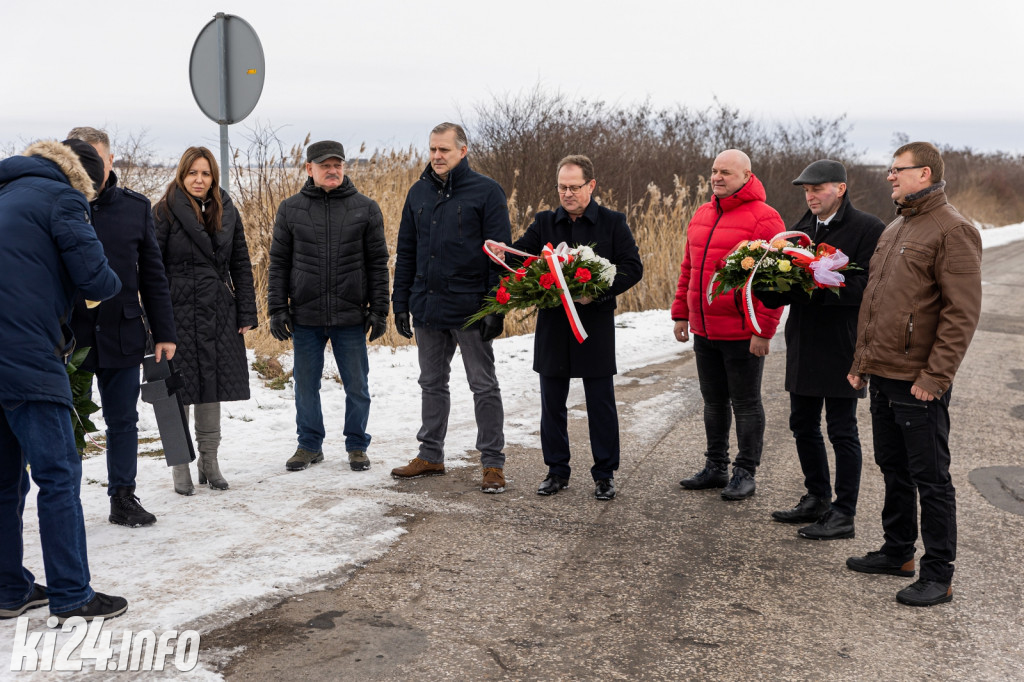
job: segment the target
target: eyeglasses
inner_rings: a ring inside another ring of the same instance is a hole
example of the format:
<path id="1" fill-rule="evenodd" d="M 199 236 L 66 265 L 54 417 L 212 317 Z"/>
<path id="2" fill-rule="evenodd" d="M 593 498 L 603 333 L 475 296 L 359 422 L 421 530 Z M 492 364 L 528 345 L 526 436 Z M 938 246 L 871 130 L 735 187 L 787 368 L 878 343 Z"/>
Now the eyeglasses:
<path id="1" fill-rule="evenodd" d="M 919 169 L 927 166 L 921 165 L 914 165 L 916 166 L 894 167 L 887 169 L 887 175 L 898 175 L 899 172 L 912 169 Z"/>
<path id="2" fill-rule="evenodd" d="M 589 182 L 581 185 L 563 185 L 559 184 L 556 188 L 559 195 L 565 194 L 567 192 L 574 195 L 578 193 L 585 187 L 589 185 Z"/>

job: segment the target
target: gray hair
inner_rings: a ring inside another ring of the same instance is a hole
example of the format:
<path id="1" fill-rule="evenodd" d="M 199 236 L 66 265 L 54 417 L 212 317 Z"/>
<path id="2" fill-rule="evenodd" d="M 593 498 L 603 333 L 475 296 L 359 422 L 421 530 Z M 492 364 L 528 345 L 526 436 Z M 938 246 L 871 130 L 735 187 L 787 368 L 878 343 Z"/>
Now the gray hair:
<path id="1" fill-rule="evenodd" d="M 462 126 L 458 124 L 449 122 L 443 122 L 434 127 L 431 131 L 431 135 L 441 135 L 449 131 L 455 131 L 456 146 L 461 147 L 468 147 L 468 142 L 466 133 Z"/>
<path id="2" fill-rule="evenodd" d="M 103 145 L 110 151 L 110 139 L 108 135 L 104 130 L 91 127 L 84 126 L 73 128 L 67 135 L 67 139 L 77 139 L 94 145 L 98 143 Z"/>

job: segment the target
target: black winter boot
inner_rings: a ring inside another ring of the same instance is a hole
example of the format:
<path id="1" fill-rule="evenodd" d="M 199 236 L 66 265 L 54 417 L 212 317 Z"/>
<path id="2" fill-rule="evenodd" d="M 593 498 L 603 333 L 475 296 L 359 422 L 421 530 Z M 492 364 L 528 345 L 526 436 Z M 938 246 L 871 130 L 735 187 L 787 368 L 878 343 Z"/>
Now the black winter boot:
<path id="1" fill-rule="evenodd" d="M 718 463 L 710 460 L 706 460 L 706 465 L 701 471 L 690 477 L 680 481 L 680 485 L 685 489 L 694 490 L 725 487 L 728 482 L 728 465 L 724 463 Z"/>
<path id="2" fill-rule="evenodd" d="M 135 487 L 121 487 L 116 489 L 115 494 L 110 497 L 111 511 L 109 517 L 109 521 L 114 524 L 130 527 L 137 527 L 151 525 L 157 521 L 156 517 L 144 509 L 139 500 L 134 494 Z"/>

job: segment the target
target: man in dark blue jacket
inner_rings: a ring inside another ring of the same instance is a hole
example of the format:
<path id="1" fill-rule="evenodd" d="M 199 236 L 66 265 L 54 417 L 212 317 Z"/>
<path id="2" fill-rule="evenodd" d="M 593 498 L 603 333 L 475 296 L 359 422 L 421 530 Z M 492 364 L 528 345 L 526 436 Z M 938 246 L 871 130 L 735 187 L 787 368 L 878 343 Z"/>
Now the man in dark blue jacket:
<path id="1" fill-rule="evenodd" d="M 856 415 L 858 398 L 866 397 L 866 391 L 852 389 L 845 376 L 852 361 L 857 330 L 858 313 L 867 279 L 869 262 L 885 225 L 878 218 L 855 209 L 848 198 L 846 168 L 838 161 L 820 160 L 809 165 L 792 184 L 803 187 L 808 211 L 792 229 L 806 232 L 816 245 L 824 243 L 843 251 L 861 270 L 848 270 L 839 296 L 823 288 L 808 294 L 802 290 L 786 292 L 760 292 L 756 294 L 767 306 L 775 308 L 791 303 L 785 331 L 787 357 L 785 387 L 791 398 L 790 422 L 807 492 L 792 509 L 774 511 L 771 517 L 778 522 L 810 524 L 797 530 L 802 538 L 824 540 L 852 538 L 862 466 L 862 454 Z M 830 478 L 828 455 L 821 430 L 821 416 L 824 407 L 828 438 L 835 453 L 835 501 Z"/>
<path id="2" fill-rule="evenodd" d="M 127 600 L 94 592 L 90 585 L 84 518 L 80 498 L 82 467 L 72 427 L 72 394 L 64 362 L 73 345 L 68 322 L 77 290 L 93 301 L 110 298 L 120 290 L 120 282 L 108 264 L 91 224 L 87 199 L 94 197 L 103 176 L 103 162 L 90 145 L 79 141 L 45 141 L 30 145 L 25 154 L 0 161 L 0 301 L 11 308 L 0 319 L 0 470 L 0 618 L 15 618 L 27 609 L 48 604 L 61 623 L 69 617 L 113 617 L 127 610 Z M 23 563 L 22 518 L 29 486 L 29 472 L 39 488 L 37 499 L 40 538 L 48 587 L 42 587 Z"/>
<path id="3" fill-rule="evenodd" d="M 93 146 L 104 162 L 104 180 L 98 195 L 91 203 L 94 227 L 110 265 L 123 284 L 118 296 L 89 309 L 81 296 L 76 302 L 72 325 L 78 347 L 92 348 L 81 368 L 95 373 L 106 427 L 107 493 L 110 498 L 110 523 L 131 527 L 151 525 L 157 518 L 144 509 L 135 494 L 138 454 L 137 406 L 140 390 L 140 367 L 147 348 L 147 333 L 143 318 L 145 311 L 155 342 L 155 355 L 158 362 L 173 357 L 177 340 L 168 285 L 154 228 L 150 203 L 145 196 L 117 186 L 117 176 L 112 170 L 113 159 L 108 135 L 103 130 L 78 126 L 67 137 L 83 141 Z"/>
<path id="4" fill-rule="evenodd" d="M 468 329 L 463 329 L 467 317 L 475 313 L 498 278 L 482 248 L 485 239 L 510 243 L 511 230 L 505 193 L 497 182 L 471 170 L 467 157 L 468 145 L 463 127 L 453 123 L 441 123 L 430 132 L 430 163 L 407 195 L 398 236 L 392 304 L 397 332 L 410 339 L 415 325 L 422 396 L 422 425 L 418 433 L 419 453 L 409 464 L 391 471 L 396 479 L 444 474 L 444 445 L 450 409 L 449 379 L 451 361 L 457 345 L 461 351 L 469 385 L 474 394 L 477 440 L 483 471 L 482 492 L 495 493 L 504 492 L 503 409 L 491 342 L 503 331 L 503 317 L 492 314 Z"/>

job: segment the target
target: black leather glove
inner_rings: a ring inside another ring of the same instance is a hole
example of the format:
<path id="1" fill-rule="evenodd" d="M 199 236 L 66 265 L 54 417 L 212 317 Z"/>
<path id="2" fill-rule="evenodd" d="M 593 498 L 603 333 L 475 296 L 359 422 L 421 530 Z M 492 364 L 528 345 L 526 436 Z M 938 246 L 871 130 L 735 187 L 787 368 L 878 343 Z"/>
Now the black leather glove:
<path id="1" fill-rule="evenodd" d="M 402 337 L 409 339 L 413 337 L 413 333 L 411 321 L 411 317 L 409 312 L 394 312 L 394 319 L 396 330 Z"/>
<path id="2" fill-rule="evenodd" d="M 503 331 L 504 323 L 504 315 L 496 314 L 490 314 L 482 318 L 480 325 L 480 332 L 484 341 L 487 342 L 499 337 Z"/>
<path id="3" fill-rule="evenodd" d="M 367 317 L 365 323 L 365 331 L 369 333 L 369 341 L 372 342 L 381 337 L 386 332 L 386 317 L 372 312 L 370 312 Z"/>
<path id="4" fill-rule="evenodd" d="M 291 338 L 293 329 L 291 317 L 288 312 L 283 312 L 272 315 L 270 325 L 271 334 L 276 339 L 280 341 L 286 341 Z"/>

